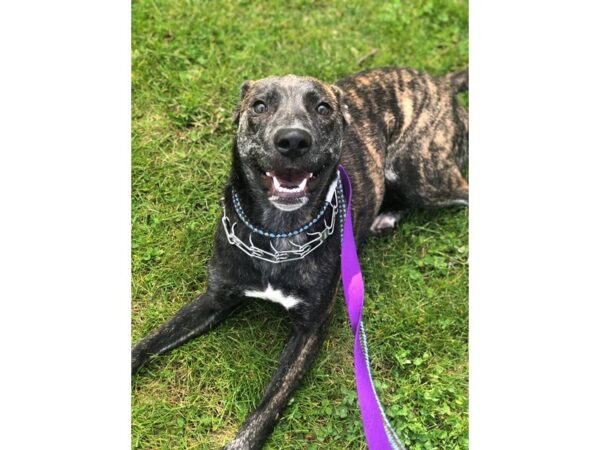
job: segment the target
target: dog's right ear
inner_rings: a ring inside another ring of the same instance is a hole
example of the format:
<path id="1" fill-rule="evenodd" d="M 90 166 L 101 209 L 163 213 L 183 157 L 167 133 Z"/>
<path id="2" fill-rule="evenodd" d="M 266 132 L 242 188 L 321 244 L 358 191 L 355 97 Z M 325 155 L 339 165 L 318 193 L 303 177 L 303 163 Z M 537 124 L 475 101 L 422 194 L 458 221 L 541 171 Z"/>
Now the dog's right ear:
<path id="1" fill-rule="evenodd" d="M 241 105 L 249 90 L 254 83 L 255 82 L 251 80 L 247 80 L 241 85 L 240 92 L 240 97 L 237 105 L 233 115 L 233 123 L 237 125 L 239 122 L 241 110 Z"/>

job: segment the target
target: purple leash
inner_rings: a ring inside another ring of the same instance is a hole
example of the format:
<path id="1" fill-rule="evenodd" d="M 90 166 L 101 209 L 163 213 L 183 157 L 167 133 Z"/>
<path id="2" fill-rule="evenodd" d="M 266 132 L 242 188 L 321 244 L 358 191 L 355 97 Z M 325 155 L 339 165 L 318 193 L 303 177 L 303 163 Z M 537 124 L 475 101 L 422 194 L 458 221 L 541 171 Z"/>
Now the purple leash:
<path id="1" fill-rule="evenodd" d="M 340 164 L 339 168 L 346 205 L 342 239 L 341 262 L 341 274 L 344 294 L 352 330 L 355 337 L 354 344 L 354 356 L 356 383 L 359 403 L 367 445 L 370 450 L 405 450 L 405 448 L 389 423 L 382 408 L 373 384 L 368 358 L 368 350 L 366 336 L 362 322 L 362 315 L 364 299 L 364 285 L 355 243 L 352 225 L 351 203 L 352 191 L 350 179 L 344 168 Z"/>

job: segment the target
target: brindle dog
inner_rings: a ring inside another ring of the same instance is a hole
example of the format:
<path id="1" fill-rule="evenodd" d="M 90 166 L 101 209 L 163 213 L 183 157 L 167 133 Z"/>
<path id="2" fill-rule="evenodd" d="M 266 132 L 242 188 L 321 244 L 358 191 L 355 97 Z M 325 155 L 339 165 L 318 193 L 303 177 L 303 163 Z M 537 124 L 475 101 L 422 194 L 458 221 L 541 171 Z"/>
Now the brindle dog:
<path id="1" fill-rule="evenodd" d="M 387 68 L 367 71 L 343 79 L 332 85 L 310 78 L 290 75 L 246 82 L 242 85 L 240 103 L 233 116 L 238 130 L 232 153 L 232 168 L 224 193 L 224 214 L 230 223 L 236 222 L 235 235 L 244 242 L 251 240 L 257 248 L 285 251 L 304 244 L 313 237 L 307 233 L 322 230 L 335 219 L 332 206 L 319 216 L 336 179 L 337 166 L 341 162 L 350 176 L 354 191 L 352 216 L 356 241 L 359 247 L 370 233 L 380 233 L 395 227 L 406 210 L 414 208 L 437 208 L 468 204 L 468 185 L 460 173 L 467 158 L 468 128 L 467 113 L 457 102 L 456 93 L 467 89 L 468 80 L 466 71 L 436 78 L 412 69 Z M 253 301 L 257 298 L 277 302 L 286 308 L 293 325 L 293 332 L 282 354 L 279 366 L 256 410 L 248 417 L 227 449 L 259 449 L 280 416 L 290 396 L 313 361 L 323 341 L 332 312 L 340 275 L 340 219 L 332 235 L 324 240 L 321 246 L 300 259 L 276 263 L 250 256 L 231 243 L 225 226 L 218 225 L 209 270 L 207 291 L 187 304 L 171 319 L 136 344 L 132 351 L 132 370 L 133 374 L 153 356 L 161 354 L 211 329 L 241 301 Z M 302 231 L 289 237 L 273 238 L 258 233 L 243 223 L 242 214 L 250 225 L 275 233 L 291 231 L 300 227 Z"/>

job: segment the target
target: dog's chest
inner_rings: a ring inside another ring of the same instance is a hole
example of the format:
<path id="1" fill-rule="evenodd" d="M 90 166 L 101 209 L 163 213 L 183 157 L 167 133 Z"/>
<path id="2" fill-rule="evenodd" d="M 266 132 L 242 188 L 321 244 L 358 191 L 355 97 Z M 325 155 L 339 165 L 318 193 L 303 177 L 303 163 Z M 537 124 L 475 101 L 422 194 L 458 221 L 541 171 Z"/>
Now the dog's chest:
<path id="1" fill-rule="evenodd" d="M 266 289 L 261 290 L 253 289 L 248 289 L 244 290 L 244 295 L 248 297 L 261 299 L 277 303 L 281 305 L 288 310 L 296 306 L 303 301 L 302 299 L 297 296 L 291 295 L 286 295 L 282 289 L 275 288 L 268 282 Z"/>
<path id="2" fill-rule="evenodd" d="M 287 310 L 296 313 L 318 307 L 327 294 L 329 286 L 335 282 L 335 275 L 339 257 L 339 233 L 338 228 L 319 243 L 319 232 L 323 226 L 319 223 L 314 233 L 303 232 L 296 236 L 281 238 L 270 238 L 257 233 L 253 233 L 246 227 L 239 228 L 235 235 L 240 241 L 274 255 L 286 254 L 290 261 L 272 262 L 258 256 L 258 252 L 251 255 L 230 243 L 222 233 L 220 237 L 219 255 L 215 260 L 219 261 L 220 270 L 216 271 L 214 275 L 223 284 L 231 286 L 233 292 L 250 300 L 267 301 L 279 304 Z M 280 223 L 276 220 L 265 221 L 274 229 L 291 229 L 290 225 Z M 308 251 L 311 245 L 315 245 L 314 251 Z M 329 223 L 332 219 L 328 215 L 325 220 Z"/>
<path id="3" fill-rule="evenodd" d="M 310 283 L 311 277 L 310 273 L 312 264 L 307 261 L 275 264 L 254 259 L 253 263 L 258 270 L 255 277 L 250 277 L 245 280 L 243 292 L 245 297 L 264 300 L 276 303 L 282 305 L 285 309 L 289 310 L 302 304 L 306 304 L 306 299 L 305 286 Z"/>

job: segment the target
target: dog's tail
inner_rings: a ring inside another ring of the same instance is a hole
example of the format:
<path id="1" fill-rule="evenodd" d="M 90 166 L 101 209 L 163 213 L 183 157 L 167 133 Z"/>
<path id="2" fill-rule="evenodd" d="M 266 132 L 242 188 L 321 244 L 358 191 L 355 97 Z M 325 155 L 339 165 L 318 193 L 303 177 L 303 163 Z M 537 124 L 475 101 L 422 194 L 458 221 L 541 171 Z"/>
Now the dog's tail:
<path id="1" fill-rule="evenodd" d="M 455 94 L 462 92 L 467 91 L 469 87 L 468 84 L 468 69 L 463 71 L 450 73 L 444 76 L 443 78 L 451 87 Z"/>

